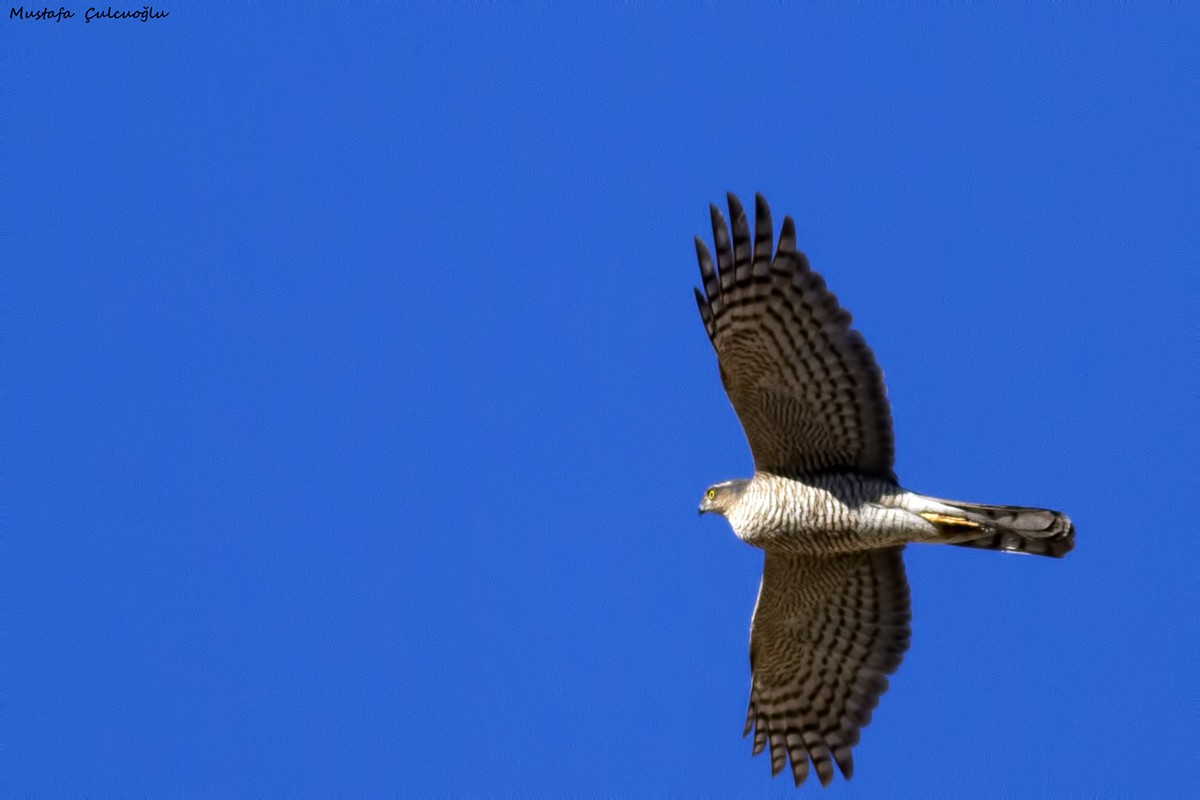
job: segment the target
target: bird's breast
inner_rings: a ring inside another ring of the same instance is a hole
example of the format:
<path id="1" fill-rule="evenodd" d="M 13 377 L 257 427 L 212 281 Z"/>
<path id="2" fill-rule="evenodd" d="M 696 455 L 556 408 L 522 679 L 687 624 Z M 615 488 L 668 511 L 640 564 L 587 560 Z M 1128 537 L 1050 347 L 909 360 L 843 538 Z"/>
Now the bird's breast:
<path id="1" fill-rule="evenodd" d="M 852 475 L 825 475 L 808 478 L 795 478 L 759 473 L 747 486 L 729 518 L 734 531 L 743 541 L 766 550 L 815 555 L 854 551 L 882 546 L 880 539 L 881 527 L 888 514 L 879 502 L 893 487 L 883 482 Z"/>

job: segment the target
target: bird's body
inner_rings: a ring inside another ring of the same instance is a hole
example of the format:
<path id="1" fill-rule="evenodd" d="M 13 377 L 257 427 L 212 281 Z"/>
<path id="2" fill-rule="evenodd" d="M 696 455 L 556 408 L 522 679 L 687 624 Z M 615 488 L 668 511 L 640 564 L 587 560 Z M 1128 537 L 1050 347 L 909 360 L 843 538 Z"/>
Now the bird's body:
<path id="1" fill-rule="evenodd" d="M 831 473 L 802 478 L 793 478 L 757 472 L 747 483 L 737 502 L 726 515 L 736 535 L 747 543 L 767 551 L 803 555 L 820 555 L 851 552 L 903 544 L 920 533 L 920 524 L 930 525 L 899 506 L 901 489 L 888 481 L 849 473 Z"/>
<path id="2" fill-rule="evenodd" d="M 716 263 L 699 237 L 696 242 L 704 290 L 695 292 L 700 313 L 718 358 L 721 378 L 755 456 L 754 476 L 715 484 L 706 491 L 699 510 L 726 516 L 738 538 L 765 551 L 764 571 L 751 628 L 751 693 L 745 733 L 754 732 L 754 754 L 770 748 L 773 775 L 790 762 L 796 786 L 805 781 L 811 764 L 823 785 L 832 781 L 835 764 L 848 779 L 853 771 L 852 750 L 911 639 L 909 593 L 901 554 L 906 543 L 935 543 L 1061 557 L 1074 547 L 1074 527 L 1064 514 L 1044 509 L 980 504 L 934 498 L 901 488 L 894 475 L 891 415 L 881 372 L 862 336 L 850 328 L 850 317 L 796 248 L 794 223 L 786 217 L 775 252 L 769 208 L 759 195 L 753 232 L 738 200 L 730 194 L 731 232 L 717 208 L 711 207 Z"/>
<path id="3" fill-rule="evenodd" d="M 725 515 L 739 539 L 767 551 L 803 555 L 822 555 L 860 551 L 914 543 L 967 544 L 982 546 L 978 541 L 999 532 L 995 512 L 984 513 L 981 509 L 1008 509 L 1010 518 L 1016 511 L 1028 529 L 1008 546 L 993 549 L 1023 550 L 1034 545 L 1029 540 L 1059 542 L 1069 526 L 1060 515 L 1040 509 L 987 506 L 942 500 L 911 492 L 888 480 L 841 472 L 794 478 L 759 472 L 745 482 L 734 505 Z"/>

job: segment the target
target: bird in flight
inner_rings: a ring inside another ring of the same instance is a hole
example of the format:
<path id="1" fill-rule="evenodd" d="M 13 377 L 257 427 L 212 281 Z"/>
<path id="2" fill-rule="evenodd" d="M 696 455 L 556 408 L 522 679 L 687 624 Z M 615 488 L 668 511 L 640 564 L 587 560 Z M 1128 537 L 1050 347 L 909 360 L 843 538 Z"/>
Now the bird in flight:
<path id="1" fill-rule="evenodd" d="M 763 196 L 757 195 L 753 232 L 738 198 L 728 195 L 731 229 L 716 206 L 710 206 L 716 261 L 700 237 L 695 240 L 704 291 L 695 290 L 700 313 L 716 354 L 722 382 L 747 438 L 755 466 L 753 477 L 721 482 L 706 489 L 698 511 L 723 515 L 740 539 L 765 551 L 763 576 L 750 628 L 751 690 L 744 735 L 754 732 L 753 755 L 769 747 L 773 777 L 790 761 L 794 783 L 801 786 L 812 767 L 823 786 L 832 782 L 835 764 L 847 780 L 853 773 L 852 749 L 909 645 L 911 613 L 902 550 L 908 542 L 937 543 L 1061 558 L 1074 547 L 1074 528 L 1067 515 L 1049 510 L 938 499 L 901 488 L 893 471 L 893 424 L 880 368 L 860 333 L 850 328 L 851 318 L 796 246 L 794 222 L 786 216 L 774 252 L 771 214 Z"/>

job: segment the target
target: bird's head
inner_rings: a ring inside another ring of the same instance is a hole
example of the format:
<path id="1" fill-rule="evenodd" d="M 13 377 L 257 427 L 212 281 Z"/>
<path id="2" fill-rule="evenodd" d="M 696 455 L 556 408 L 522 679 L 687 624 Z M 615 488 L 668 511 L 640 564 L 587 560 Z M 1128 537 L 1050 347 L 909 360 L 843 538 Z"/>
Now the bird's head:
<path id="1" fill-rule="evenodd" d="M 726 516 L 739 499 L 747 484 L 748 480 L 730 480 L 710 486 L 704 493 L 699 506 L 699 513 L 717 513 Z"/>

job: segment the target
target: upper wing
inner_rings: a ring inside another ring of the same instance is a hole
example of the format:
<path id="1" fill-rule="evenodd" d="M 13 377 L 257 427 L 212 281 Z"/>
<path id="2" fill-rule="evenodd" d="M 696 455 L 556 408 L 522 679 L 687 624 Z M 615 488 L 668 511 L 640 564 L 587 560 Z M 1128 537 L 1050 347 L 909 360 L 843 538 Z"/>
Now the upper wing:
<path id="1" fill-rule="evenodd" d="M 851 318 L 795 245 L 795 226 L 790 216 L 784 219 L 777 250 L 772 260 L 772 225 L 769 208 L 761 195 L 757 195 L 753 249 L 748 221 L 736 196 L 727 196 L 733 225 L 732 240 L 719 209 L 710 205 L 717 260 L 717 266 L 699 236 L 695 240 L 705 292 L 695 291 L 700 312 L 718 357 L 723 383 L 742 425 L 759 472 L 807 473 L 840 468 L 894 479 L 892 421 L 881 372 L 862 335 L 850 328 Z"/>
<path id="2" fill-rule="evenodd" d="M 810 759 L 823 786 L 832 781 L 835 761 L 846 779 L 854 772 L 851 752 L 887 684 L 886 676 L 896 670 L 910 641 L 909 594 L 900 547 L 822 557 L 808 557 L 766 552 L 762 582 L 752 624 L 750 649 L 752 684 L 745 734 L 755 730 L 753 752 L 757 756 L 769 740 L 773 775 L 778 774 L 790 756 L 794 781 L 798 787 L 806 779 Z"/>

